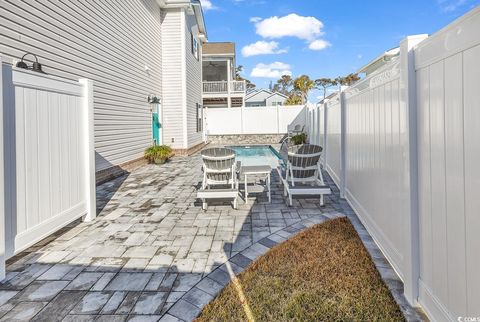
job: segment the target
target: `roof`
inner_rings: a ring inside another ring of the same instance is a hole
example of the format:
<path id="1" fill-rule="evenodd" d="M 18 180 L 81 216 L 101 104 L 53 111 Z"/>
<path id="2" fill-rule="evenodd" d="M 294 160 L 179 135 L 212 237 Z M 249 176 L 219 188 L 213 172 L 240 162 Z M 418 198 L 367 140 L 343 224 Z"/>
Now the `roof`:
<path id="1" fill-rule="evenodd" d="M 203 55 L 231 55 L 235 56 L 235 43 L 233 42 L 208 42 L 203 45 L 202 49 L 203 51 Z"/>
<path id="2" fill-rule="evenodd" d="M 258 89 L 246 95 L 245 100 L 249 99 L 255 96 L 260 93 L 265 92 L 271 96 L 272 92 L 268 90 L 264 89 Z"/>
<path id="3" fill-rule="evenodd" d="M 287 99 L 288 99 L 288 95 L 287 97 L 285 94 L 278 92 L 274 92 L 267 98 L 269 98 L 276 95 L 281 96 Z"/>
<path id="4" fill-rule="evenodd" d="M 196 19 L 199 30 L 200 36 L 201 41 L 207 41 L 207 35 L 205 22 L 204 18 L 203 11 L 200 0 L 156 0 L 161 9 L 188 8 L 192 14 L 194 14 Z"/>
<path id="5" fill-rule="evenodd" d="M 371 72 L 375 70 L 386 62 L 399 55 L 400 51 L 400 47 L 395 47 L 383 53 L 358 70 L 358 73 L 367 73 Z"/>

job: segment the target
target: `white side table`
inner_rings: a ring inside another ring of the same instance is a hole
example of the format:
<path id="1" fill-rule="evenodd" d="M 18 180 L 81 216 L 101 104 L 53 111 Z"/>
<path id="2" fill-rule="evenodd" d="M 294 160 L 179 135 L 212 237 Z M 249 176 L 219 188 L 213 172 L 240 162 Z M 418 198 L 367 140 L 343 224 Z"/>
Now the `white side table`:
<path id="1" fill-rule="evenodd" d="M 271 203 L 271 190 L 270 186 L 271 178 L 271 167 L 267 165 L 261 165 L 257 166 L 242 166 L 240 172 L 240 178 L 244 177 L 245 193 L 245 203 L 248 204 L 248 176 L 264 176 L 266 179 L 266 187 L 268 195 L 269 203 Z"/>

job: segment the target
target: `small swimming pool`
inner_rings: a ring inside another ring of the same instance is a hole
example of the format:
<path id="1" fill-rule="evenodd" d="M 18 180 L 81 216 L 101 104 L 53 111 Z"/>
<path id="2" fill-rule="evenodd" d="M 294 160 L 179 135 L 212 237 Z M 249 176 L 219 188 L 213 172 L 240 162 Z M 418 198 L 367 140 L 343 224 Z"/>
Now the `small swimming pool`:
<path id="1" fill-rule="evenodd" d="M 236 159 L 241 162 L 243 166 L 262 165 L 269 165 L 273 168 L 277 167 L 279 163 L 279 157 L 277 152 L 272 146 L 266 145 L 253 145 L 249 146 L 227 146 L 234 150 L 236 154 Z"/>

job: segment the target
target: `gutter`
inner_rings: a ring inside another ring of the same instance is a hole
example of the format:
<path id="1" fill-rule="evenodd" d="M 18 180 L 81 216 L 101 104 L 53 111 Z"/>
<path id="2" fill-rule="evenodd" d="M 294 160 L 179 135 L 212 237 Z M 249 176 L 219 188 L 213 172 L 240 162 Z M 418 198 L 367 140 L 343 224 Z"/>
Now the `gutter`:
<path id="1" fill-rule="evenodd" d="M 200 0 L 156 0 L 157 4 L 163 9 L 174 9 L 183 8 L 188 10 L 192 10 L 196 18 L 199 31 L 199 37 L 202 42 L 207 42 L 208 40 L 203 12 L 201 5 Z"/>

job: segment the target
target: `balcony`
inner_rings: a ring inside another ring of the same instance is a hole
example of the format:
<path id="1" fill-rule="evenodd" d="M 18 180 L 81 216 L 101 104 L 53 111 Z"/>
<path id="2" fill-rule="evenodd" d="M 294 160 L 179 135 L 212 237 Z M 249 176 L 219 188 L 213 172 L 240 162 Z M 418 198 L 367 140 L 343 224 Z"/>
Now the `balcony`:
<path id="1" fill-rule="evenodd" d="M 209 96 L 213 95 L 217 95 L 228 96 L 228 94 L 236 94 L 245 95 L 246 89 L 246 81 L 203 81 L 203 94 L 208 94 Z"/>

